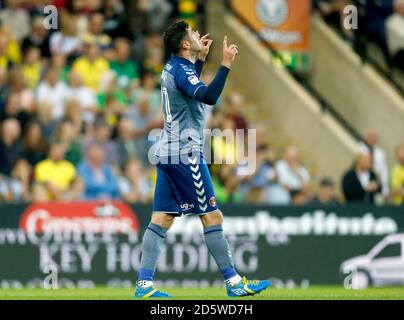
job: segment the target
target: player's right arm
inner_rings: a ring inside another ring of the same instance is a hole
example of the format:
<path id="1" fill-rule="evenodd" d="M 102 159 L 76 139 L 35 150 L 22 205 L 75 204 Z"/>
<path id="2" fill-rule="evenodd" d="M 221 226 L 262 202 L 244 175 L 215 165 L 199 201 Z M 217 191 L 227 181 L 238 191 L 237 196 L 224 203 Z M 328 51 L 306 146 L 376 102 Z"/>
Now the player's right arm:
<path id="1" fill-rule="evenodd" d="M 178 89 L 200 102 L 210 105 L 215 105 L 222 92 L 229 72 L 232 64 L 238 52 L 237 46 L 233 44 L 229 46 L 227 44 L 227 36 L 225 36 L 223 42 L 223 58 L 222 63 L 215 77 L 208 86 L 201 81 L 196 73 L 191 73 L 187 70 L 180 67 L 175 77 L 175 81 Z"/>

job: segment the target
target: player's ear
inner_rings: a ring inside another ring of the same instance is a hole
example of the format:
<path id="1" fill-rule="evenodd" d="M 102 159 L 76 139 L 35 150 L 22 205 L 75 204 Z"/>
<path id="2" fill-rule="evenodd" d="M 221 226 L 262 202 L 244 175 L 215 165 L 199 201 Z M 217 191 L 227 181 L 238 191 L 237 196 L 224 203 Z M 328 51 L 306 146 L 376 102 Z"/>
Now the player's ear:
<path id="1" fill-rule="evenodd" d="M 189 50 L 191 46 L 191 45 L 190 41 L 186 40 L 183 40 L 181 44 L 181 48 L 187 50 Z"/>

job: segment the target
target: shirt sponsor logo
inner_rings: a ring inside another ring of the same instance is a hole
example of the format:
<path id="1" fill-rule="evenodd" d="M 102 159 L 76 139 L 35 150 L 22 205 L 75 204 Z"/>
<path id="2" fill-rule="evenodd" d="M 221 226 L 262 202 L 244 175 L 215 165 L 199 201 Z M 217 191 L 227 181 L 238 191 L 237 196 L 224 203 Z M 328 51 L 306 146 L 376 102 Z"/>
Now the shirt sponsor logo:
<path id="1" fill-rule="evenodd" d="M 193 85 L 195 85 L 199 83 L 200 81 L 197 76 L 193 75 L 193 76 L 188 77 L 189 82 Z"/>
<path id="2" fill-rule="evenodd" d="M 194 207 L 194 205 L 192 204 L 184 203 L 186 204 L 182 204 L 180 205 L 181 209 L 186 210 L 193 209 Z"/>

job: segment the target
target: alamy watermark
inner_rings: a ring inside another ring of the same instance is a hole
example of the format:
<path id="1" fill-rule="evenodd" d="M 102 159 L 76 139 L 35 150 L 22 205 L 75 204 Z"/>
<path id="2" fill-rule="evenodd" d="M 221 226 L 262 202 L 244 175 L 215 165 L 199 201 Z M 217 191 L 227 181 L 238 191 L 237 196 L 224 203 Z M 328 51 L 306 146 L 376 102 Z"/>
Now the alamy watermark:
<path id="1" fill-rule="evenodd" d="M 195 161 L 199 164 L 201 158 L 200 156 L 203 152 L 203 157 L 207 164 L 223 164 L 234 165 L 236 168 L 237 175 L 250 175 L 254 173 L 256 169 L 256 129 L 250 129 L 246 130 L 239 129 L 233 130 L 229 128 L 221 130 L 219 129 L 205 129 L 201 132 L 192 128 L 187 128 L 180 130 L 179 122 L 172 121 L 170 125 L 170 129 L 165 131 L 161 129 L 154 129 L 149 132 L 148 140 L 152 145 L 148 152 L 148 158 L 150 163 L 154 165 L 159 164 L 188 164 Z"/>
<path id="2" fill-rule="evenodd" d="M 59 288 L 58 279 L 58 269 L 56 265 L 45 265 L 43 269 L 43 273 L 46 274 L 46 275 L 43 281 L 43 288 L 47 290 L 52 289 L 57 289 Z"/>
<path id="3" fill-rule="evenodd" d="M 369 286 L 370 282 L 369 276 L 366 272 L 362 270 L 358 270 L 356 267 L 347 265 L 349 266 L 345 266 L 343 272 L 348 275 L 344 278 L 344 280 L 343 284 L 345 289 L 350 290 L 361 290 L 365 289 Z"/>
<path id="4" fill-rule="evenodd" d="M 58 29 L 59 24 L 58 23 L 58 10 L 56 6 L 52 5 L 48 5 L 46 6 L 45 6 L 43 11 L 45 16 L 44 19 L 43 24 L 45 29 L 50 30 L 54 30 Z"/>
<path id="5" fill-rule="evenodd" d="M 359 26 L 358 25 L 359 18 L 358 17 L 358 8 L 354 5 L 347 5 L 346 7 L 345 5 L 343 12 L 345 16 L 343 25 L 346 30 L 357 30 Z"/>

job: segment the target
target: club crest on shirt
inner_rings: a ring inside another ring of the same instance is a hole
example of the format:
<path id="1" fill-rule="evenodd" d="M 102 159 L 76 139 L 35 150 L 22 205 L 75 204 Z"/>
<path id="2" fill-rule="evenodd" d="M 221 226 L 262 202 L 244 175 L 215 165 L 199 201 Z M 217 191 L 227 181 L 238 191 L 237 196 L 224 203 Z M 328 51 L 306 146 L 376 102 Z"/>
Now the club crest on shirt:
<path id="1" fill-rule="evenodd" d="M 212 196 L 209 200 L 209 202 L 210 206 L 215 207 L 217 203 L 215 196 Z"/>
<path id="2" fill-rule="evenodd" d="M 200 81 L 197 76 L 193 75 L 188 77 L 188 81 L 193 85 L 195 85 L 199 83 Z"/>

